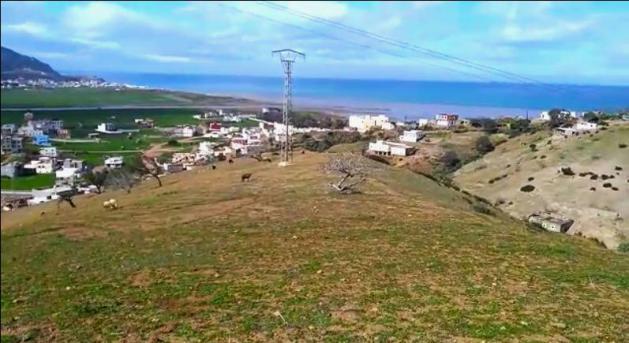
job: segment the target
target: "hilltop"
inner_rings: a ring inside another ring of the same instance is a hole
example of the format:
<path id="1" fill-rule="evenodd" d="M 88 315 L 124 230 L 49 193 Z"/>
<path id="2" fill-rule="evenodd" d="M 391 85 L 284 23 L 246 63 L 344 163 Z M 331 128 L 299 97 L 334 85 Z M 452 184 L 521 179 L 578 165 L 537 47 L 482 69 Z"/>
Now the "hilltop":
<path id="1" fill-rule="evenodd" d="M 2 216 L 2 342 L 28 338 L 38 341 L 192 341 L 365 340 L 473 341 L 480 340 L 567 341 L 624 341 L 629 333 L 625 315 L 629 310 L 629 256 L 600 248 L 594 241 L 533 230 L 492 210 L 475 211 L 476 203 L 462 194 L 440 186 L 426 178 L 403 169 L 377 165 L 360 194 L 344 195 L 328 192 L 329 177 L 321 171 L 327 154 L 298 154 L 294 165 L 280 170 L 276 164 L 238 158 L 234 164 L 220 163 L 216 170 L 203 168 L 164 177 L 163 188 L 148 180 L 128 193 L 115 191 L 101 195 L 76 197 L 77 209 L 63 207 L 60 215 L 55 215 L 55 204 L 20 209 Z M 102 202 L 115 197 L 122 208 L 106 212 Z M 246 172 L 254 173 L 251 182 L 241 182 L 239 176 Z"/>
<path id="2" fill-rule="evenodd" d="M 629 124 L 617 122 L 596 133 L 567 138 L 543 131 L 530 135 L 523 135 L 507 141 L 480 159 L 466 165 L 455 173 L 454 181 L 463 189 L 487 199 L 508 213 L 518 218 L 524 218 L 536 211 L 549 210 L 576 221 L 567 234 L 578 234 L 598 240 L 609 248 L 614 249 L 622 242 L 629 241 L 629 149 L 622 146 L 629 144 Z M 534 186 L 534 191 L 524 193 L 521 188 L 527 185 Z"/>
<path id="3" fill-rule="evenodd" d="M 33 57 L 23 55 L 5 47 L 1 47 L 1 79 L 13 79 L 17 78 L 30 79 L 39 79 L 62 80 L 66 78 L 56 71 L 49 65 Z"/>

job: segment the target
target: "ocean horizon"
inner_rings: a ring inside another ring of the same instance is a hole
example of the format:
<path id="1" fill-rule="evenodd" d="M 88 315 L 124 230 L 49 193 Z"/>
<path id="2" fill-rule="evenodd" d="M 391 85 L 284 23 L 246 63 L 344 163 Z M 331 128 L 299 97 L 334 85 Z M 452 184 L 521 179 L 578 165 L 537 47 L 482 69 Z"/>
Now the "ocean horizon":
<path id="1" fill-rule="evenodd" d="M 604 110 L 612 111 L 629 107 L 629 86 L 581 85 L 541 85 L 488 82 L 430 81 L 312 78 L 294 78 L 293 83 L 294 108 L 320 107 L 340 112 L 355 112 L 366 111 L 387 113 L 398 118 L 406 117 L 410 119 L 431 116 L 440 112 L 452 112 L 472 117 L 509 115 L 536 116 L 540 111 L 552 108 L 564 108 L 575 111 Z M 75 72 L 67 74 L 88 74 L 97 76 L 109 81 L 153 88 L 194 92 L 215 95 L 235 96 L 264 101 L 280 102 L 283 94 L 283 79 L 278 77 L 189 74 L 171 74 L 116 72 Z"/>

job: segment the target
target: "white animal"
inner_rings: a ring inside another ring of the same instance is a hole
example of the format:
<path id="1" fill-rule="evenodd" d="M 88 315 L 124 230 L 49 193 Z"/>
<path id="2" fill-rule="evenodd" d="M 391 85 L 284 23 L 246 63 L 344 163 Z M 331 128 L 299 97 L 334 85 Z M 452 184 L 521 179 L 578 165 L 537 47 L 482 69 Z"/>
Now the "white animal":
<path id="1" fill-rule="evenodd" d="M 114 210 L 118 208 L 117 200 L 112 198 L 107 201 L 104 202 L 103 205 L 104 208 Z"/>

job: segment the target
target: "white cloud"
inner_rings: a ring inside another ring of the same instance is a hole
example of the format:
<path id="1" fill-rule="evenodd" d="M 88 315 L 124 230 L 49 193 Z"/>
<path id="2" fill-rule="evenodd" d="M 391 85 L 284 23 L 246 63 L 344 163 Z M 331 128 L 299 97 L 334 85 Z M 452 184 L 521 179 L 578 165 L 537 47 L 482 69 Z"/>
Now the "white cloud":
<path id="1" fill-rule="evenodd" d="M 103 36 L 107 30 L 111 29 L 116 23 L 123 21 L 145 21 L 144 17 L 130 10 L 124 8 L 116 4 L 107 2 L 90 2 L 86 4 L 82 3 L 71 7 L 67 10 L 63 18 L 66 25 L 75 31 L 78 36 L 95 37 Z"/>
<path id="2" fill-rule="evenodd" d="M 347 6 L 343 3 L 332 1 L 286 1 L 284 2 L 276 2 L 277 4 L 282 5 L 296 11 L 298 11 L 328 19 L 337 19 L 346 15 L 348 11 Z"/>
<path id="3" fill-rule="evenodd" d="M 121 48 L 120 44 L 116 42 L 112 41 L 108 41 L 97 39 L 91 39 L 76 37 L 70 39 L 70 41 L 93 48 L 100 49 L 116 50 Z"/>
<path id="4" fill-rule="evenodd" d="M 154 54 L 145 54 L 147 55 L 142 55 L 142 57 L 148 60 L 165 63 L 187 63 L 192 62 L 191 58 L 183 56 L 166 55 Z"/>
<path id="5" fill-rule="evenodd" d="M 413 1 L 412 4 L 413 8 L 420 9 L 422 9 L 443 3 L 445 2 L 443 1 Z"/>
<path id="6" fill-rule="evenodd" d="M 34 36 L 45 36 L 47 32 L 47 27 L 42 24 L 26 21 L 28 22 L 24 22 L 15 24 L 10 24 L 5 26 L 5 29 L 11 32 L 25 33 Z"/>
<path id="7" fill-rule="evenodd" d="M 507 24 L 502 30 L 502 37 L 509 42 L 544 42 L 553 41 L 564 37 L 582 32 L 593 25 L 593 21 L 589 20 L 577 22 L 556 21 L 551 25 L 545 25 L 540 27 L 530 26 L 522 26 L 519 24 Z"/>

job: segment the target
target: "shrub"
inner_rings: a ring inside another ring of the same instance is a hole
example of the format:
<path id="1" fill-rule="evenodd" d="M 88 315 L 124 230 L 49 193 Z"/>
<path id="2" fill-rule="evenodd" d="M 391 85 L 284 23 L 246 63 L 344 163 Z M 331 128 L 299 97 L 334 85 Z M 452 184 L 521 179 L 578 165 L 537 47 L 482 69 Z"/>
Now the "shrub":
<path id="1" fill-rule="evenodd" d="M 624 170 L 623 169 L 623 168 L 619 166 L 615 166 L 615 170 L 618 171 Z"/>
<path id="2" fill-rule="evenodd" d="M 485 135 L 478 138 L 476 142 L 476 150 L 482 155 L 492 151 L 496 148 L 494 146 L 491 142 L 488 136 Z"/>
<path id="3" fill-rule="evenodd" d="M 532 185 L 526 185 L 522 187 L 521 186 L 520 191 L 525 192 L 531 192 L 536 188 Z"/>
<path id="4" fill-rule="evenodd" d="M 440 162 L 441 162 L 444 168 L 444 171 L 449 172 L 451 172 L 457 169 L 461 166 L 461 161 L 455 151 L 449 150 L 440 158 Z"/>
<path id="5" fill-rule="evenodd" d="M 621 148 L 622 150 L 622 148 L 626 148 L 627 146 L 627 144 L 622 143 L 618 145 L 620 149 Z"/>
<path id="6" fill-rule="evenodd" d="M 541 154 L 540 159 L 545 159 L 546 157 L 546 155 L 542 155 Z"/>
<path id="7" fill-rule="evenodd" d="M 532 152 L 536 152 L 537 151 L 536 144 L 530 144 L 529 147 L 530 148 Z"/>
<path id="8" fill-rule="evenodd" d="M 612 184 L 610 183 L 604 183 L 603 186 L 604 188 L 608 188 L 612 187 Z"/>
<path id="9" fill-rule="evenodd" d="M 493 211 L 489 207 L 482 203 L 476 203 L 472 205 L 473 210 L 479 213 L 489 215 L 494 215 Z"/>
<path id="10" fill-rule="evenodd" d="M 596 188 L 595 187 L 591 187 L 590 190 L 591 191 L 596 191 Z"/>
<path id="11" fill-rule="evenodd" d="M 563 168 L 562 166 L 561 171 L 564 175 L 572 176 L 576 174 L 570 169 L 572 168 L 568 167 Z"/>
<path id="12" fill-rule="evenodd" d="M 534 180 L 534 177 L 529 177 L 528 180 L 529 182 Z"/>
<path id="13" fill-rule="evenodd" d="M 612 190 L 616 191 L 620 190 L 616 187 L 612 187 Z"/>
<path id="14" fill-rule="evenodd" d="M 167 143 L 168 146 L 178 146 L 181 144 L 175 139 L 170 139 Z"/>
<path id="15" fill-rule="evenodd" d="M 620 252 L 629 253 L 629 242 L 622 242 L 618 247 L 618 251 Z"/>

